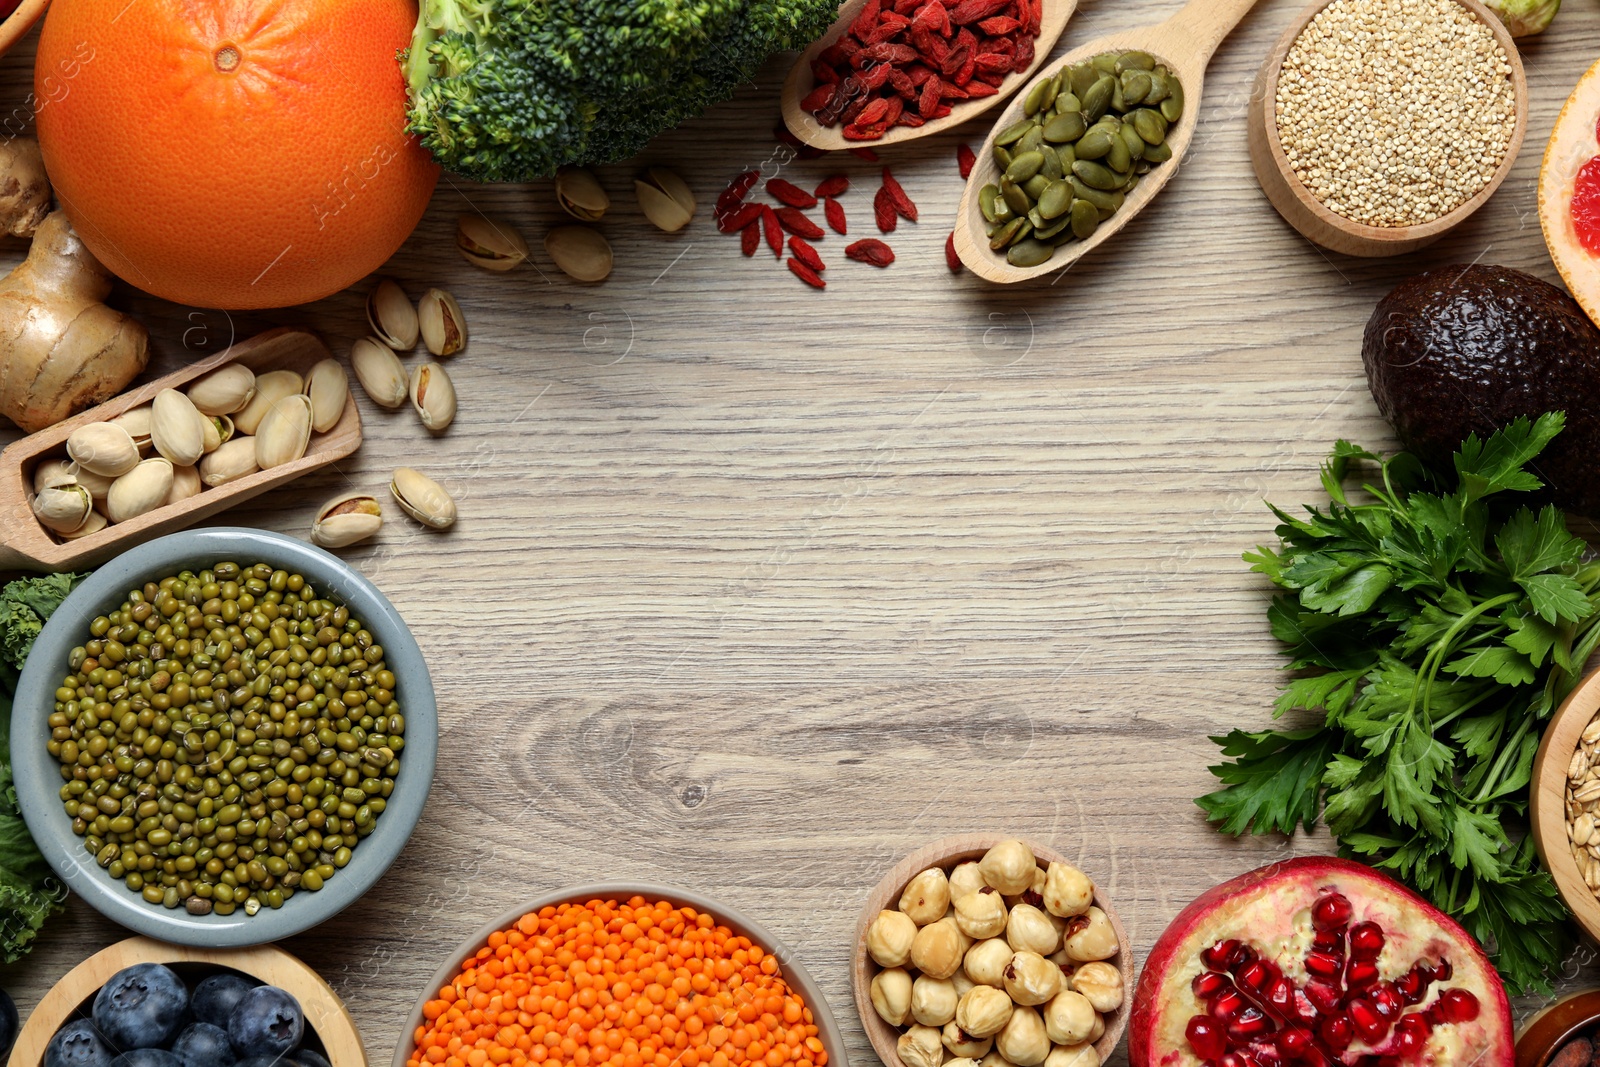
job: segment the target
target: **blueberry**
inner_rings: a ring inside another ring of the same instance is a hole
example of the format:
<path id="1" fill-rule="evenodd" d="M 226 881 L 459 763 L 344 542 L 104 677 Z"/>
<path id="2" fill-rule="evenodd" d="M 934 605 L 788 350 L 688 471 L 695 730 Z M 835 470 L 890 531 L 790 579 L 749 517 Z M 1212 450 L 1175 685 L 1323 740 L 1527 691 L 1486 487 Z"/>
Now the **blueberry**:
<path id="1" fill-rule="evenodd" d="M 221 972 L 210 976 L 200 982 L 195 989 L 191 1003 L 193 1014 L 198 1020 L 226 1030 L 232 1012 L 242 998 L 260 983 L 233 972 Z"/>
<path id="2" fill-rule="evenodd" d="M 302 1067 L 331 1067 L 328 1060 L 318 1052 L 303 1048 L 293 1055 Z"/>
<path id="3" fill-rule="evenodd" d="M 229 1018 L 228 1035 L 240 1056 L 283 1056 L 298 1046 L 304 1033 L 304 1018 L 299 1002 L 284 990 L 271 986 L 261 986 L 250 990 L 240 1001 Z"/>
<path id="4" fill-rule="evenodd" d="M 114 975 L 101 989 L 94 1000 L 93 1013 L 94 1023 L 107 1042 L 116 1048 L 126 1050 L 162 1048 L 168 1046 L 186 1021 L 189 996 L 187 988 L 175 973 L 163 965 L 146 963 L 127 968 Z"/>
<path id="5" fill-rule="evenodd" d="M 298 1061 L 280 1056 L 253 1056 L 248 1059 L 236 1061 L 235 1067 L 300 1067 Z"/>
<path id="6" fill-rule="evenodd" d="M 137 1049 L 123 1053 L 111 1062 L 111 1067 L 182 1067 L 181 1061 L 170 1052 L 156 1049 Z"/>
<path id="7" fill-rule="evenodd" d="M 78 1019 L 62 1027 L 49 1042 L 42 1067 L 111 1067 L 112 1055 L 89 1019 Z"/>
<path id="8" fill-rule="evenodd" d="M 173 1045 L 171 1051 L 183 1067 L 233 1067 L 237 1059 L 225 1030 L 205 1022 L 196 1022 L 185 1029 Z"/>
<path id="9" fill-rule="evenodd" d="M 0 990 L 0 1059 L 4 1059 L 9 1053 L 19 1032 L 19 1017 L 13 1000 L 4 990 Z"/>

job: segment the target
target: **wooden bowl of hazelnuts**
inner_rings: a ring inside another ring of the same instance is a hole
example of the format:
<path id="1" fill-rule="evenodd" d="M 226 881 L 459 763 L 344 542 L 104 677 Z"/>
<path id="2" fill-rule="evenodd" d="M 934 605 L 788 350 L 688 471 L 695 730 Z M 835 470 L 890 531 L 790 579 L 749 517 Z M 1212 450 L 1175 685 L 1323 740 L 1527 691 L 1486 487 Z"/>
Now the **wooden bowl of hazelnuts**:
<path id="1" fill-rule="evenodd" d="M 1126 1028 L 1133 988 L 1133 953 L 1119 918 L 1089 877 L 1051 848 L 1003 836 L 970 834 L 944 838 L 906 857 L 871 891 L 859 920 L 851 963 L 855 1002 L 868 1038 L 886 1067 L 1098 1067 L 1113 1051 Z"/>

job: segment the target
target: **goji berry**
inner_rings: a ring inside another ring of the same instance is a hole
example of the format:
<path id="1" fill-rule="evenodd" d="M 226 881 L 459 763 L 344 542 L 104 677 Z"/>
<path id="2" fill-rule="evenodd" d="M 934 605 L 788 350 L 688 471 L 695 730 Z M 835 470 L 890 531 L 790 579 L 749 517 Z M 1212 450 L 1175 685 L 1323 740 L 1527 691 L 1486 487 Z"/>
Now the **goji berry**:
<path id="1" fill-rule="evenodd" d="M 884 167 L 882 172 L 883 188 L 893 206 L 894 210 L 911 222 L 916 222 L 918 218 L 918 210 L 900 184 L 894 177 L 888 167 Z"/>
<path id="2" fill-rule="evenodd" d="M 790 271 L 807 284 L 818 289 L 826 289 L 826 283 L 813 269 L 796 258 L 789 258 L 786 263 Z"/>
<path id="3" fill-rule="evenodd" d="M 817 239 L 824 237 L 824 231 L 797 209 L 790 207 L 776 209 L 774 214 L 784 230 L 807 239 Z M 769 240 L 772 231 L 769 226 Z"/>
<path id="4" fill-rule="evenodd" d="M 987 34 L 998 36 L 1010 33 L 1020 28 L 1023 24 L 1016 19 L 1008 16 L 995 16 L 979 21 L 977 24 L 980 30 Z"/>
<path id="5" fill-rule="evenodd" d="M 852 243 L 845 248 L 845 254 L 848 258 L 882 268 L 891 264 L 896 260 L 893 251 L 887 244 L 878 239 L 866 238 Z"/>
<path id="6" fill-rule="evenodd" d="M 947 238 L 945 246 L 945 256 L 947 265 L 952 272 L 960 272 L 964 266 L 956 250 L 953 231 Z"/>
<path id="7" fill-rule="evenodd" d="M 719 196 L 715 206 L 714 216 L 719 222 L 726 216 L 737 209 L 759 176 L 759 170 L 751 170 L 742 173 L 736 177 Z"/>
<path id="8" fill-rule="evenodd" d="M 848 176 L 839 174 L 826 178 L 818 184 L 814 191 L 814 196 L 818 198 L 837 197 L 848 191 L 850 184 Z"/>
<path id="9" fill-rule="evenodd" d="M 836 200 L 829 198 L 824 202 L 824 213 L 829 226 L 837 233 L 841 235 L 847 234 L 847 224 L 845 212 L 842 205 Z"/>
<path id="10" fill-rule="evenodd" d="M 956 154 L 960 176 L 964 179 L 969 178 L 976 159 L 974 151 L 965 142 L 957 145 Z"/>
<path id="11" fill-rule="evenodd" d="M 923 86 L 918 102 L 918 111 L 925 118 L 936 109 L 940 102 L 942 84 L 939 78 L 933 76 Z"/>
<path id="12" fill-rule="evenodd" d="M 816 197 L 784 179 L 774 178 L 766 182 L 766 192 L 785 205 L 798 208 L 812 208 L 818 203 Z"/>
<path id="13" fill-rule="evenodd" d="M 808 112 L 816 112 L 825 107 L 833 98 L 836 82 L 821 83 L 803 98 L 800 105 L 802 109 Z"/>
<path id="14" fill-rule="evenodd" d="M 761 238 L 759 223 L 753 222 L 740 231 L 741 241 L 741 250 L 744 256 L 748 257 L 753 256 L 759 246 Z"/>
<path id="15" fill-rule="evenodd" d="M 806 265 L 819 272 L 826 269 L 824 264 L 815 248 L 803 239 L 797 236 L 790 236 L 788 243 L 792 255 Z"/>
<path id="16" fill-rule="evenodd" d="M 784 238 L 780 220 L 774 209 L 766 205 L 762 205 L 762 220 L 768 245 L 773 251 L 776 258 L 781 258 L 783 253 Z"/>
<path id="17" fill-rule="evenodd" d="M 881 232 L 886 233 L 894 232 L 897 226 L 899 215 L 885 188 L 881 186 L 874 196 L 874 211 L 876 223 Z"/>
<path id="18" fill-rule="evenodd" d="M 717 221 L 720 232 L 731 233 L 738 232 L 753 221 L 757 221 L 761 215 L 763 206 L 756 204 L 743 204 Z"/>

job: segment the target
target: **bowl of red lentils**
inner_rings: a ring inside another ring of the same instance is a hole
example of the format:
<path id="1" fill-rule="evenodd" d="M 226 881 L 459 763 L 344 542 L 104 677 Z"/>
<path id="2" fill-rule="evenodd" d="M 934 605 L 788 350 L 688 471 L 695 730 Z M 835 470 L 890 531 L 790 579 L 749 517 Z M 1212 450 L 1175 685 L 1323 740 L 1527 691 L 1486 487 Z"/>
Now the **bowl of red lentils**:
<path id="1" fill-rule="evenodd" d="M 798 960 L 756 921 L 694 892 L 666 886 L 632 883 L 605 883 L 556 891 L 505 913 L 470 937 L 434 975 L 408 1019 L 392 1067 L 848 1067 L 843 1038 L 817 985 Z"/>

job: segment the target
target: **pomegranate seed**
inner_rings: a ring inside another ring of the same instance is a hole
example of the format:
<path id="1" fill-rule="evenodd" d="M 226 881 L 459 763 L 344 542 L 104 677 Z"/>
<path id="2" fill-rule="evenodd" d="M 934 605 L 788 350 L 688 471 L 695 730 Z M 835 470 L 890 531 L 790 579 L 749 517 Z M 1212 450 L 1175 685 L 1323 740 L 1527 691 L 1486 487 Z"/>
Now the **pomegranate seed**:
<path id="1" fill-rule="evenodd" d="M 1319 931 L 1314 934 L 1312 945 L 1315 950 L 1338 953 L 1342 953 L 1344 949 L 1344 935 L 1339 931 Z"/>
<path id="2" fill-rule="evenodd" d="M 1235 975 L 1238 985 L 1253 992 L 1258 992 L 1265 988 L 1273 977 L 1267 964 L 1259 960 L 1252 960 L 1236 970 Z"/>
<path id="3" fill-rule="evenodd" d="M 1301 1063 L 1309 1067 L 1329 1067 L 1330 1061 L 1327 1055 L 1314 1043 L 1308 1045 L 1301 1054 Z"/>
<path id="4" fill-rule="evenodd" d="M 1207 971 L 1196 975 L 1192 982 L 1192 989 L 1196 997 L 1203 1001 L 1209 1000 L 1228 985 L 1227 978 L 1217 972 Z"/>
<path id="5" fill-rule="evenodd" d="M 1236 989 L 1230 987 L 1220 992 L 1210 1004 L 1210 1012 L 1214 1017 L 1226 1020 L 1231 1018 L 1243 1009 L 1246 1005 L 1244 998 Z"/>
<path id="6" fill-rule="evenodd" d="M 1249 945 L 1241 943 L 1233 953 L 1229 962 L 1229 969 L 1236 977 L 1242 969 L 1257 959 L 1257 953 Z"/>
<path id="7" fill-rule="evenodd" d="M 1311 1045 L 1313 1035 L 1307 1030 L 1298 1026 L 1288 1026 L 1276 1035 L 1276 1045 L 1280 1052 L 1287 1058 L 1297 1058 Z"/>
<path id="8" fill-rule="evenodd" d="M 1379 972 L 1376 963 L 1369 960 L 1354 960 L 1346 967 L 1345 980 L 1347 989 L 1354 990 L 1364 989 L 1376 983 L 1379 977 Z"/>
<path id="9" fill-rule="evenodd" d="M 1330 952 L 1313 951 L 1306 956 L 1304 963 L 1307 972 L 1318 978 L 1327 979 L 1337 978 L 1343 970 L 1343 960 L 1338 956 Z"/>
<path id="10" fill-rule="evenodd" d="M 1218 1067 L 1257 1067 L 1255 1061 L 1247 1055 L 1238 1051 L 1229 1051 L 1218 1062 Z"/>
<path id="11" fill-rule="evenodd" d="M 1214 970 L 1226 970 L 1236 951 L 1242 947 L 1241 942 L 1234 939 L 1225 939 L 1217 942 L 1201 952 L 1201 957 L 1206 966 Z"/>
<path id="12" fill-rule="evenodd" d="M 1318 1032 L 1324 1042 L 1337 1051 L 1342 1051 L 1352 1043 L 1355 1035 L 1353 1026 L 1349 1018 L 1341 1013 L 1324 1019 L 1319 1025 Z"/>
<path id="13" fill-rule="evenodd" d="M 1437 1013 L 1439 1021 L 1450 1023 L 1464 1023 L 1474 1021 L 1479 1016 L 1480 1008 L 1478 1000 L 1470 991 L 1459 988 L 1453 988 L 1442 991 L 1437 1002 L 1429 1009 L 1430 1017 Z"/>
<path id="14" fill-rule="evenodd" d="M 1379 1015 L 1387 1019 L 1396 1017 L 1403 1006 L 1400 996 L 1389 986 L 1380 986 L 1369 995 L 1374 1008 Z"/>
<path id="15" fill-rule="evenodd" d="M 1349 921 L 1353 913 L 1353 908 L 1348 898 L 1342 894 L 1335 891 L 1330 891 L 1321 896 L 1313 906 L 1312 915 L 1315 928 L 1319 930 L 1331 930 L 1342 929 Z"/>
<path id="16" fill-rule="evenodd" d="M 1368 921 L 1357 924 L 1350 929 L 1349 936 L 1350 953 L 1355 959 L 1373 960 L 1378 957 L 1385 943 L 1385 937 L 1381 927 L 1376 923 Z"/>
<path id="17" fill-rule="evenodd" d="M 1415 967 L 1395 980 L 1394 986 L 1395 992 L 1403 1004 L 1408 1006 L 1421 1002 L 1428 981 Z"/>
<path id="18" fill-rule="evenodd" d="M 1381 1039 L 1388 1030 L 1388 1023 L 1378 1013 L 1370 1002 L 1359 997 L 1351 1001 L 1347 1009 L 1349 1018 L 1357 1034 L 1367 1043 L 1375 1043 Z"/>
<path id="19" fill-rule="evenodd" d="M 1412 1013 L 1403 1017 L 1396 1026 L 1396 1050 L 1402 1056 L 1410 1056 L 1419 1053 L 1424 1047 L 1432 1029 L 1420 1013 Z"/>
<path id="20" fill-rule="evenodd" d="M 1303 991 L 1307 998 L 1317 1011 L 1325 1015 L 1331 1014 L 1337 1010 L 1342 996 L 1341 992 L 1336 986 L 1323 982 L 1314 981 L 1307 984 Z"/>
<path id="21" fill-rule="evenodd" d="M 1433 982 L 1442 982 L 1450 980 L 1453 975 L 1453 967 L 1448 959 L 1441 959 L 1438 964 L 1427 971 Z"/>
<path id="22" fill-rule="evenodd" d="M 1247 1006 L 1228 1021 L 1227 1030 L 1228 1037 L 1236 1043 L 1242 1044 L 1272 1031 L 1273 1025 L 1266 1015 L 1260 1009 L 1253 1006 Z"/>
<path id="23" fill-rule="evenodd" d="M 1223 1025 L 1203 1015 L 1197 1015 L 1191 1018 L 1186 1028 L 1186 1035 L 1191 1047 L 1200 1058 L 1207 1060 L 1216 1060 L 1228 1051 Z"/>
<path id="24" fill-rule="evenodd" d="M 1286 1017 L 1292 1014 L 1298 1014 L 1295 1010 L 1295 990 L 1293 984 L 1287 979 L 1280 976 L 1267 985 L 1264 995 L 1267 1005 L 1277 1011 L 1280 1016 Z"/>

